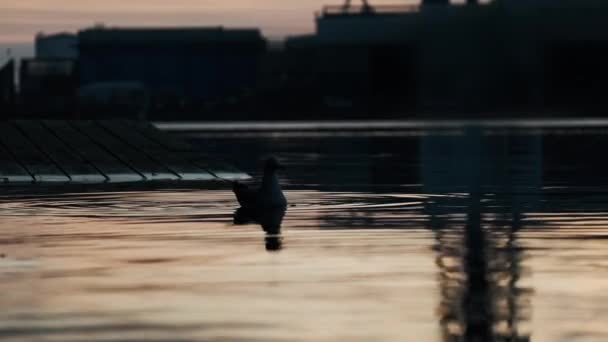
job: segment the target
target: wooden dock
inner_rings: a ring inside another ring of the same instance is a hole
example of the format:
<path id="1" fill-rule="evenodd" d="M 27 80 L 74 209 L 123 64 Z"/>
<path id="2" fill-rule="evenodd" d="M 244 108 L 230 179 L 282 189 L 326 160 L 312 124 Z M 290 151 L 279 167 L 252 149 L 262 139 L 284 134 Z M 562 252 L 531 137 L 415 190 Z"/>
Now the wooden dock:
<path id="1" fill-rule="evenodd" d="M 248 175 L 224 163 L 211 159 L 187 143 L 144 122 L 120 120 L 112 121 L 0 121 L 0 185 L 53 184 L 147 183 L 154 182 L 216 182 L 247 179 Z"/>

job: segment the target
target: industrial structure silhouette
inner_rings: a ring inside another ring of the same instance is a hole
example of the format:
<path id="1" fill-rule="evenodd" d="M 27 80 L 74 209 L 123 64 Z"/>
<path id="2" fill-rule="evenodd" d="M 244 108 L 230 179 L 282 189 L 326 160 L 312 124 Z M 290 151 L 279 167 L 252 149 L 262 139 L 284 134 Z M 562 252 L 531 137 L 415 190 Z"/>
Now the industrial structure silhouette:
<path id="1" fill-rule="evenodd" d="M 169 28 L 137 28 L 95 27 L 78 32 L 36 36 L 36 58 L 22 60 L 19 67 L 19 88 L 11 80 L 18 68 L 12 60 L 1 69 L 0 105 L 6 116 L 82 118 L 109 117 L 133 117 L 168 120 L 374 118 L 444 117 L 466 113 L 470 115 L 516 115 L 529 111 L 548 116 L 584 112 L 588 115 L 602 115 L 608 103 L 603 93 L 608 77 L 608 25 L 605 20 L 608 10 L 608 3 L 591 0 L 530 1 L 498 0 L 489 3 L 470 0 L 458 6 L 445 0 L 425 0 L 419 5 L 374 6 L 367 1 L 325 7 L 315 15 L 315 33 L 289 37 L 281 44 L 271 44 L 256 28 L 238 29 L 215 27 Z"/>

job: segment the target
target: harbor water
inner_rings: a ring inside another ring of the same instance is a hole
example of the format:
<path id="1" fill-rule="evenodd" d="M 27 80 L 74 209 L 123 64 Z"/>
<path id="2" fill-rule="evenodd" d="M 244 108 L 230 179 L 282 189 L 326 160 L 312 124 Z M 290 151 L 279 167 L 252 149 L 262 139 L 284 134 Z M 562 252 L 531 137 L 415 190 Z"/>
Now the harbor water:
<path id="1" fill-rule="evenodd" d="M 255 222 L 241 222 L 234 216 L 238 206 L 231 189 L 173 189 L 109 191 L 96 190 L 70 192 L 0 188 L 0 326 L 0 341 L 497 341 L 608 341 L 608 168 L 603 151 L 608 143 L 608 127 L 600 123 L 478 124 L 469 122 L 454 125 L 352 126 L 323 128 L 260 126 L 254 130 L 203 127 L 177 132 L 205 153 L 224 160 L 258 177 L 262 158 L 274 154 L 286 167 L 280 177 L 289 203 L 280 230 L 267 233 Z"/>

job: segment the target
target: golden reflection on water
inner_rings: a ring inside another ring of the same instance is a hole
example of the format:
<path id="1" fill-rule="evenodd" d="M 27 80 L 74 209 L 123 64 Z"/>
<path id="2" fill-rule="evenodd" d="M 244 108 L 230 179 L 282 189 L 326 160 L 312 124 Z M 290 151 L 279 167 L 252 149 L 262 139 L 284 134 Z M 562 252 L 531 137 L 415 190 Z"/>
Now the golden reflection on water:
<path id="1" fill-rule="evenodd" d="M 237 204 L 230 191 L 160 191 L 152 192 L 96 193 L 14 198 L 0 202 L 0 292 L 0 338 L 4 341 L 198 341 L 202 340 L 245 341 L 459 341 L 474 333 L 477 338 L 487 333 L 502 341 L 607 340 L 608 330 L 603 324 L 608 318 L 608 265 L 605 222 L 608 214 L 599 211 L 562 214 L 530 209 L 528 213 L 493 209 L 479 217 L 477 234 L 467 235 L 476 220 L 464 195 L 342 193 L 311 191 L 288 191 L 291 206 L 283 222 L 282 232 L 285 248 L 278 253 L 268 253 L 264 246 L 264 232 L 256 225 L 234 226 L 231 220 Z M 480 241 L 483 249 L 470 248 Z"/>

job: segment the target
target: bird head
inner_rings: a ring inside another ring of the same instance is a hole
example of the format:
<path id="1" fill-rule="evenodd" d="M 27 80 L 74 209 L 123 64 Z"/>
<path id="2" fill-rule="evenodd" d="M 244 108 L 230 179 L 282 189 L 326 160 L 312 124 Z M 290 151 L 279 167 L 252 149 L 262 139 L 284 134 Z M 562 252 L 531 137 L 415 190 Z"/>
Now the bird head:
<path id="1" fill-rule="evenodd" d="M 272 156 L 265 160 L 264 167 L 265 171 L 269 171 L 273 172 L 277 170 L 282 170 L 285 168 L 279 161 L 276 157 Z"/>

